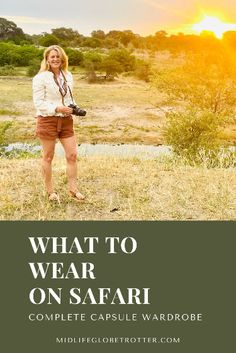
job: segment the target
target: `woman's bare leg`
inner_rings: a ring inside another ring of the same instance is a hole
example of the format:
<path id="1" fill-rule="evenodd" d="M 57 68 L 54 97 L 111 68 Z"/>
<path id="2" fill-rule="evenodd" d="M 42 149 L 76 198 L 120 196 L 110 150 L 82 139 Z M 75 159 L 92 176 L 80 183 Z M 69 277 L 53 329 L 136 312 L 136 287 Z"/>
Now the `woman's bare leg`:
<path id="1" fill-rule="evenodd" d="M 67 162 L 67 173 L 69 188 L 69 190 L 73 192 L 77 192 L 78 191 L 77 186 L 77 145 L 76 141 L 75 136 L 72 136 L 72 137 L 60 139 L 61 142 L 64 148 Z"/>
<path id="2" fill-rule="evenodd" d="M 43 150 L 42 163 L 42 171 L 44 178 L 45 185 L 46 189 L 49 194 L 53 193 L 54 191 L 52 180 L 52 161 L 54 156 L 55 146 L 56 140 L 48 140 L 40 139 L 40 141 L 42 145 Z"/>

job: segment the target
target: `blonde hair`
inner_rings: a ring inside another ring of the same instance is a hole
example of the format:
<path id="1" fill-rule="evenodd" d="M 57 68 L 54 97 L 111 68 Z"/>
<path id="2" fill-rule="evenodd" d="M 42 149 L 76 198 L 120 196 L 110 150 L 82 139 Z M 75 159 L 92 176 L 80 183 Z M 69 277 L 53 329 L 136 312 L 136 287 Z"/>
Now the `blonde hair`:
<path id="1" fill-rule="evenodd" d="M 48 71 L 50 70 L 50 66 L 48 63 L 48 57 L 51 51 L 53 50 L 57 51 L 61 59 L 62 63 L 61 68 L 63 71 L 67 71 L 68 69 L 68 57 L 65 52 L 60 46 L 56 45 L 52 45 L 45 49 L 44 53 L 44 57 L 41 63 L 41 67 L 39 72 Z"/>

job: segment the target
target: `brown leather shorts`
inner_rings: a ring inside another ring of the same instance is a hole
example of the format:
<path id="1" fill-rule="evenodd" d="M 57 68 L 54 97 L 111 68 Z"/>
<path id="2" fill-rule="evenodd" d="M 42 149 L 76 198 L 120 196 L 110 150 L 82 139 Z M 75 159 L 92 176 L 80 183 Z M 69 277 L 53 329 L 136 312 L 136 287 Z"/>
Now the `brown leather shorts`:
<path id="1" fill-rule="evenodd" d="M 74 135 L 73 124 L 73 119 L 71 115 L 69 116 L 64 117 L 52 116 L 45 116 L 47 117 L 39 116 L 37 117 L 36 132 L 36 136 L 42 139 L 53 140 L 59 138 L 59 139 L 63 138 L 67 138 L 72 136 Z"/>

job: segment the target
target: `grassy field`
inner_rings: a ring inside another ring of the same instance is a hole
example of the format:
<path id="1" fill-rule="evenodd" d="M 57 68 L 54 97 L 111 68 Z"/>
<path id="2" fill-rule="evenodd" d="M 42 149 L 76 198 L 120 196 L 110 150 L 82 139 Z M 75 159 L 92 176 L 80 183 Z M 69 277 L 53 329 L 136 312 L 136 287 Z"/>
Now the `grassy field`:
<path id="1" fill-rule="evenodd" d="M 61 205 L 49 203 L 46 196 L 40 170 L 40 159 L 8 159 L 4 158 L 0 159 L 1 177 L 0 206 L 0 220 L 236 220 L 236 177 L 234 168 L 207 168 L 203 166 L 190 167 L 173 159 L 143 160 L 136 158 L 106 157 L 81 157 L 79 163 L 79 184 L 81 192 L 86 195 L 86 201 L 79 203 L 69 197 L 67 192 L 64 160 L 57 157 L 54 162 L 54 175 L 56 182 L 56 189 L 61 197 Z M 74 92 L 77 103 L 89 112 L 84 119 L 74 118 L 75 127 L 78 143 L 143 144 L 157 145 L 165 143 L 163 133 L 166 112 L 180 107 L 171 105 L 166 96 L 151 85 L 128 76 L 121 76 L 113 82 L 102 84 L 87 84 L 82 71 L 74 70 Z M 32 80 L 24 75 L 26 69 L 20 68 L 16 77 L 0 77 L 0 135 L 0 143 L 23 142 L 39 142 L 34 138 L 35 120 L 35 111 L 32 101 Z M 236 145 L 236 126 L 228 124 L 221 133 L 222 142 L 229 145 Z M 166 57 L 158 64 L 165 65 Z"/>
<path id="2" fill-rule="evenodd" d="M 84 119 L 75 118 L 75 130 L 79 143 L 137 143 L 141 143 L 158 145 L 163 142 L 161 130 L 164 122 L 164 116 L 163 111 L 155 107 L 161 104 L 162 96 L 157 97 L 156 91 L 147 84 L 137 80 L 129 78 L 121 78 L 113 83 L 101 84 L 88 84 L 85 79 L 81 79 L 82 74 L 74 73 L 75 86 L 74 90 L 76 102 L 88 111 L 87 115 Z M 31 79 L 26 77 L 2 77 L 0 80 L 0 88 L 1 92 L 0 101 L 0 123 L 4 121 L 12 121 L 12 125 L 5 134 L 5 142 L 34 141 L 35 113 L 35 109 L 32 102 L 32 98 Z"/>
<path id="3" fill-rule="evenodd" d="M 74 72 L 74 93 L 77 103 L 88 111 L 87 116 L 82 119 L 77 117 L 74 118 L 76 135 L 79 143 L 133 143 L 157 145 L 165 143 L 163 135 L 163 128 L 165 125 L 165 112 L 179 107 L 172 106 L 165 95 L 159 92 L 149 84 L 136 79 L 132 77 L 121 76 L 113 82 L 102 84 L 88 84 L 84 78 L 84 73 L 76 69 Z M 23 141 L 30 142 L 34 141 L 35 115 L 35 109 L 32 102 L 32 81 L 29 77 L 21 76 L 25 69 L 19 68 L 19 76 L 9 77 L 0 77 L 0 88 L 1 92 L 0 101 L 0 124 L 6 121 L 11 121 L 12 124 L 5 133 L 4 140 L 6 143 Z M 236 144 L 236 125 L 227 124 L 222 132 L 222 140 L 226 143 L 232 145 Z M 164 65 L 165 59 L 159 61 L 159 66 Z"/>
<path id="4" fill-rule="evenodd" d="M 191 167 L 182 165 L 172 161 L 129 159 L 109 157 L 87 157 L 79 160 L 79 174 L 78 178 L 80 189 L 86 196 L 86 201 L 78 202 L 68 195 L 67 190 L 64 159 L 56 158 L 54 164 L 55 186 L 61 197 L 61 204 L 50 204 L 46 197 L 40 171 L 40 159 L 0 160 L 0 167 L 1 171 L 0 182 L 5 187 L 1 189 L 0 198 L 1 220 L 236 220 L 236 180 L 235 169 L 209 169 L 202 167 Z"/>

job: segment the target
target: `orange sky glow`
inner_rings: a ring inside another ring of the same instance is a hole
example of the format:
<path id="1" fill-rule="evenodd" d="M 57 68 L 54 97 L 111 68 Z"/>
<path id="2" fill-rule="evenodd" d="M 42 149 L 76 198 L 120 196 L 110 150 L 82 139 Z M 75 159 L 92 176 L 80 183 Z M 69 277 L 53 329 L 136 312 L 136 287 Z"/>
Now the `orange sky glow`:
<path id="1" fill-rule="evenodd" d="M 89 35 L 94 30 L 101 29 L 107 32 L 111 30 L 125 30 L 129 29 L 138 34 L 143 35 L 149 35 L 161 30 L 165 31 L 169 34 L 176 34 L 180 32 L 187 34 L 198 34 L 203 30 L 212 30 L 219 39 L 224 31 L 236 29 L 236 11 L 235 0 L 130 0 L 88 0 L 84 1 L 72 0 L 67 0 L 62 12 L 60 5 L 58 7 L 58 0 L 35 0 L 31 3 L 24 0 L 10 0 L 0 2 L 0 10 L 1 16 L 13 21 L 27 33 L 32 34 L 38 34 L 44 32 L 50 32 L 51 28 L 65 27 L 72 28 L 79 31 L 82 34 Z"/>

